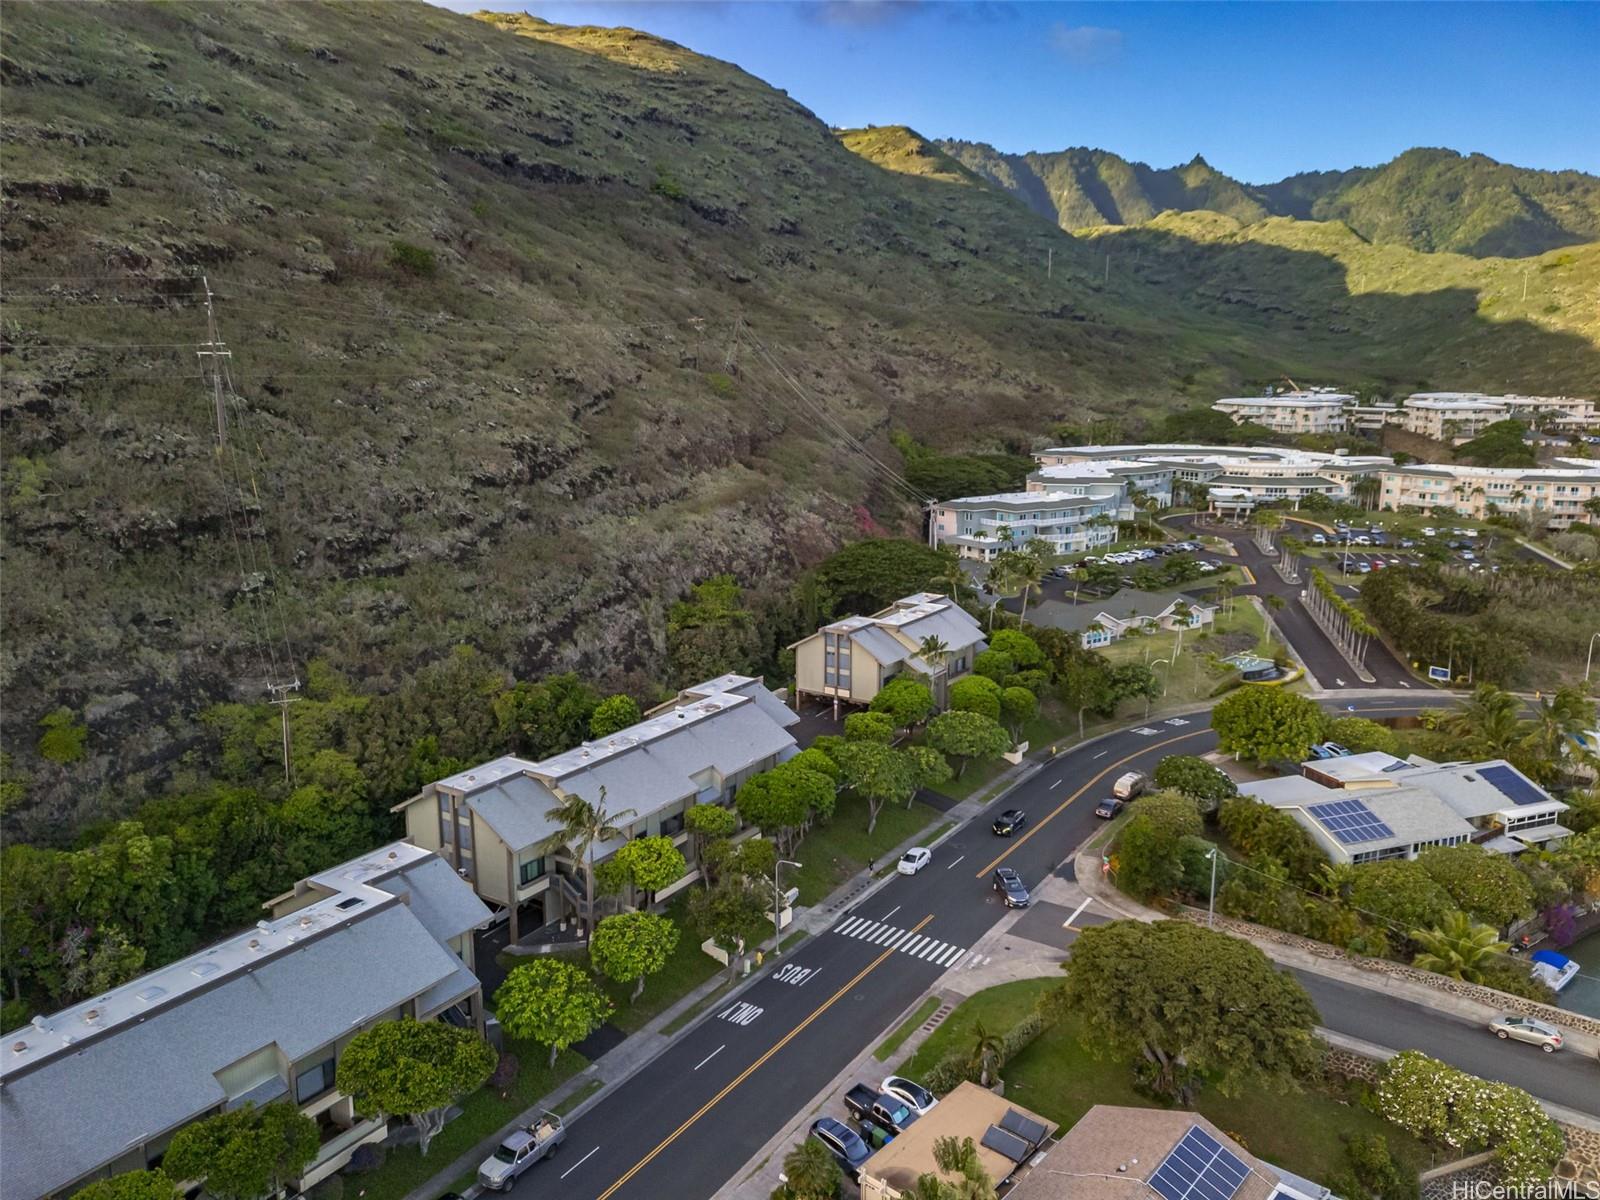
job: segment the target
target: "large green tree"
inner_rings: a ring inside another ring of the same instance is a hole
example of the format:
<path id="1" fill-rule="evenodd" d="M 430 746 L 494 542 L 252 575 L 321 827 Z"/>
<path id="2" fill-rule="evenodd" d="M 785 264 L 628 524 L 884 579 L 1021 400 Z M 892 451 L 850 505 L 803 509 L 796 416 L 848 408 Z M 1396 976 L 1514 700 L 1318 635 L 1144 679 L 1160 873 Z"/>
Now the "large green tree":
<path id="1" fill-rule="evenodd" d="M 653 894 L 671 886 L 687 873 L 687 860 L 669 836 L 646 836 L 629 840 L 608 859 L 597 866 L 597 884 L 603 891 L 614 892 L 625 887 L 644 894 L 646 904 L 652 902 Z"/>
<path id="2" fill-rule="evenodd" d="M 599 971 L 616 982 L 637 984 L 629 1002 L 635 1003 L 644 990 L 647 977 L 664 967 L 678 944 L 680 932 L 671 920 L 663 916 L 642 912 L 631 912 L 608 917 L 599 922 L 590 946 L 591 959 Z"/>
<path id="3" fill-rule="evenodd" d="M 848 714 L 843 721 L 844 736 L 847 741 L 870 741 L 888 745 L 893 741 L 896 728 L 896 723 L 893 717 L 882 711 L 862 711 Z"/>
<path id="4" fill-rule="evenodd" d="M 1433 928 L 1441 925 L 1454 906 L 1449 893 L 1434 880 L 1419 861 L 1397 859 L 1357 866 L 1353 872 L 1350 890 L 1350 902 L 1365 914 L 1387 924 L 1399 936 L 1408 936 L 1411 930 Z"/>
<path id="5" fill-rule="evenodd" d="M 762 643 L 754 612 L 745 607 L 742 590 L 732 575 L 721 574 L 694 585 L 688 598 L 672 604 L 667 616 L 667 645 L 669 666 L 674 684 L 685 687 L 730 672 L 750 674 L 754 669 Z"/>
<path id="6" fill-rule="evenodd" d="M 837 758 L 846 787 L 868 803 L 868 822 L 866 832 L 870 835 L 884 806 L 891 803 L 910 802 L 915 795 L 919 783 L 916 765 L 904 752 L 873 742 L 856 742 L 840 745 Z M 951 714 L 942 714 L 936 721 Z"/>
<path id="7" fill-rule="evenodd" d="M 174 1200 L 175 1186 L 171 1178 L 159 1169 L 127 1172 L 91 1183 L 73 1194 L 72 1200 Z"/>
<path id="8" fill-rule="evenodd" d="M 602 700 L 595 708 L 589 719 L 589 735 L 595 739 L 603 739 L 637 723 L 642 719 L 640 707 L 632 697 L 625 694 L 617 694 Z"/>
<path id="9" fill-rule="evenodd" d="M 512 751 L 537 760 L 560 753 L 580 744 L 589 734 L 590 722 L 601 701 L 597 692 L 572 672 L 533 682 L 519 682 L 498 696 L 494 703 L 494 709 Z"/>
<path id="10" fill-rule="evenodd" d="M 1021 687 L 1008 686 L 1002 690 L 1001 697 L 1002 715 L 1014 738 L 1020 735 L 1022 727 L 1038 713 L 1038 701 L 1033 692 Z"/>
<path id="11" fill-rule="evenodd" d="M 1168 755 L 1157 764 L 1153 777 L 1157 787 L 1176 790 L 1196 801 L 1205 812 L 1214 811 L 1226 800 L 1238 795 L 1238 790 L 1232 779 L 1218 767 L 1197 756 L 1185 755 Z"/>
<path id="12" fill-rule="evenodd" d="M 991 679 L 980 675 L 970 675 L 953 682 L 949 688 L 949 706 L 951 710 L 978 713 L 998 722 L 1001 714 L 1001 686 Z"/>
<path id="13" fill-rule="evenodd" d="M 1508 946 L 1499 940 L 1496 930 L 1488 925 L 1474 924 L 1466 912 L 1454 911 L 1446 916 L 1440 927 L 1429 930 L 1412 930 L 1410 937 L 1421 949 L 1412 962 L 1419 968 L 1469 982 L 1484 982 L 1484 974 L 1492 963 L 1503 959 Z"/>
<path id="14" fill-rule="evenodd" d="M 935 707 L 933 696 L 928 686 L 917 678 L 901 675 L 889 680 L 872 700 L 869 707 L 872 712 L 886 714 L 897 728 L 909 728 L 927 719 Z"/>
<path id="15" fill-rule="evenodd" d="M 1327 733 L 1328 739 L 1356 753 L 1376 751 L 1393 754 L 1399 749 L 1399 739 L 1393 730 L 1368 718 L 1356 716 L 1342 716 L 1330 720 Z"/>
<path id="16" fill-rule="evenodd" d="M 825 796 L 830 802 L 834 795 L 833 783 L 825 777 L 807 769 L 775 768 L 752 777 L 739 787 L 734 804 L 741 818 L 777 841 L 785 854 L 794 837 L 809 818 L 813 801 Z"/>
<path id="17" fill-rule="evenodd" d="M 418 1129 L 420 1152 L 426 1155 L 430 1142 L 443 1126 L 448 1108 L 461 1097 L 484 1085 L 494 1070 L 498 1058 L 493 1047 L 474 1031 L 439 1022 L 402 1019 L 383 1022 L 356 1035 L 341 1054 L 336 1073 L 336 1088 L 351 1096 L 357 1113 L 364 1116 L 389 1116 L 407 1119 Z"/>
<path id="18" fill-rule="evenodd" d="M 1448 893 L 1455 906 L 1472 918 L 1498 929 L 1504 929 L 1517 919 L 1530 915 L 1533 910 L 1533 889 L 1527 875 L 1508 857 L 1471 844 L 1447 847 L 1432 847 L 1422 852 L 1417 859 L 1424 871 Z"/>
<path id="19" fill-rule="evenodd" d="M 1318 1069 L 1322 1051 L 1313 1031 L 1319 1016 L 1302 986 L 1248 942 L 1183 921 L 1117 921 L 1081 932 L 1065 965 L 1067 982 L 1051 996 L 1049 1003 L 1082 1019 L 1087 1038 L 1110 1051 L 1136 1058 L 1136 1075 L 1158 1093 L 1188 1107 L 1204 1079 L 1214 1078 L 1223 1094 L 1237 1094 L 1245 1085 L 1286 1088 Z"/>
<path id="20" fill-rule="evenodd" d="M 194 1122 L 175 1132 L 162 1161 L 163 1172 L 171 1179 L 203 1181 L 205 1193 L 220 1200 L 259 1200 L 296 1178 L 317 1153 L 319 1138 L 316 1122 L 286 1101 L 257 1108 L 253 1103 Z"/>
<path id="21" fill-rule="evenodd" d="M 725 871 L 715 886 L 690 897 L 690 917 L 694 926 L 726 955 L 729 981 L 735 977 L 742 949 L 771 926 L 767 913 L 772 902 L 771 886 L 735 872 Z"/>
<path id="22" fill-rule="evenodd" d="M 927 728 L 927 740 L 929 745 L 959 762 L 956 772 L 958 778 L 972 759 L 997 757 L 1010 749 L 1011 739 L 996 720 L 976 712 L 952 710 L 941 714 L 930 721 Z"/>
<path id="23" fill-rule="evenodd" d="M 1019 669 L 1029 669 L 1045 666 L 1044 652 L 1037 639 L 1019 630 L 1004 629 L 995 632 L 989 640 L 990 649 L 1004 654 L 1011 658 Z"/>
<path id="24" fill-rule="evenodd" d="M 1119 887 L 1139 899 L 1170 895 L 1184 878 L 1184 864 L 1178 851 L 1184 838 L 1198 835 L 1203 827 L 1200 812 L 1194 800 L 1178 792 L 1166 790 L 1137 799 L 1118 838 L 1116 852 L 1116 880 Z"/>
<path id="25" fill-rule="evenodd" d="M 832 599 L 831 615 L 876 612 L 898 599 L 925 590 L 931 581 L 945 573 L 954 557 L 950 552 L 931 549 L 919 541 L 893 539 L 863 539 L 849 544 L 819 565 L 815 572 L 817 581 Z"/>
<path id="26" fill-rule="evenodd" d="M 1247 684 L 1230 694 L 1212 710 L 1212 727 L 1217 732 L 1219 749 L 1262 763 L 1278 758 L 1298 762 L 1307 759 L 1312 745 L 1323 740 L 1327 719 L 1315 703 L 1280 687 Z"/>
<path id="27" fill-rule="evenodd" d="M 546 956 L 513 968 L 492 998 L 496 1015 L 510 1036 L 528 1039 L 550 1047 L 549 1065 L 553 1068 L 559 1052 L 585 1039 L 611 1015 L 613 1004 L 581 967 L 562 959 Z"/>

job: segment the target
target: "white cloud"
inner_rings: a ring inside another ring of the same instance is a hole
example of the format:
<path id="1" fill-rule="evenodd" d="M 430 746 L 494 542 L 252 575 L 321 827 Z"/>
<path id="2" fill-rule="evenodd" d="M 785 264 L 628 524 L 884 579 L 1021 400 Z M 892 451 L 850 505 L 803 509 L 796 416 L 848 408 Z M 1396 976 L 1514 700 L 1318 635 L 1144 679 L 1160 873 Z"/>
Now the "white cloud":
<path id="1" fill-rule="evenodd" d="M 1112 62 L 1120 56 L 1124 40 L 1122 30 L 1086 25 L 1074 27 L 1058 21 L 1050 30 L 1050 42 L 1053 48 L 1070 61 L 1085 66 L 1102 65 Z"/>

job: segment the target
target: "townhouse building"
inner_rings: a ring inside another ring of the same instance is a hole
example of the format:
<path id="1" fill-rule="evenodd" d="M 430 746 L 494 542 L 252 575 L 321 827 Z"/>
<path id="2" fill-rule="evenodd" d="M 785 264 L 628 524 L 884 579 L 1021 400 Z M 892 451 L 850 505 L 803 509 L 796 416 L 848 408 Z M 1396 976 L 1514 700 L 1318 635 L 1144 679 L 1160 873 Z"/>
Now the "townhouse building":
<path id="1" fill-rule="evenodd" d="M 797 698 L 810 697 L 831 701 L 836 711 L 841 704 L 862 705 L 869 703 L 889 680 L 907 670 L 926 678 L 941 704 L 949 683 L 970 672 L 976 656 L 987 647 L 981 624 L 950 598 L 934 593 L 921 593 L 903 598 L 872 616 L 852 616 L 831 623 L 789 647 L 795 652 Z M 943 646 L 942 661 L 929 661 L 924 652 L 931 638 Z"/>
<path id="2" fill-rule="evenodd" d="M 1569 806 L 1554 798 L 1503 759 L 1441 765 L 1415 756 L 1404 760 L 1380 751 L 1302 763 L 1301 774 L 1240 785 L 1240 792 L 1291 814 L 1334 863 L 1359 864 L 1397 858 L 1414 858 L 1426 848 L 1472 843 L 1492 852 L 1516 855 L 1531 847 L 1551 849 L 1572 833 L 1558 821 Z"/>
<path id="3" fill-rule="evenodd" d="M 1111 543 L 1116 537 L 1116 522 L 1123 510 L 1132 511 L 1123 486 L 1111 485 L 1109 495 L 1089 495 L 1073 490 L 1027 491 L 957 498 L 936 503 L 930 524 L 930 545 L 952 547 L 959 557 L 989 562 L 1007 549 L 1019 549 L 1035 539 L 1047 542 L 1055 553 L 1072 553 Z"/>
<path id="4" fill-rule="evenodd" d="M 158 1166 L 174 1134 L 187 1124 L 246 1104 L 288 1101 L 318 1124 L 318 1153 L 290 1190 L 302 1191 L 346 1164 L 357 1146 L 385 1138 L 387 1119 L 361 1117 L 335 1083 L 339 1057 L 354 1035 L 380 1022 L 404 1016 L 483 1028 L 480 985 L 471 968 L 472 931 L 490 921 L 490 912 L 447 862 L 422 847 L 396 842 L 303 881 L 266 905 L 271 915 L 256 927 L 4 1036 L 0 1059 L 0 1195 L 17 1200 L 69 1194 L 97 1178 Z"/>
<path id="5" fill-rule="evenodd" d="M 1172 464 L 1131 458 L 1076 461 L 1040 467 L 1027 476 L 1026 491 L 1060 493 L 1102 498 L 1116 505 L 1116 519 L 1131 520 L 1137 516 L 1136 500 L 1143 495 L 1163 507 L 1173 503 L 1174 468 Z"/>
<path id="6" fill-rule="evenodd" d="M 633 837 L 668 836 L 690 862 L 687 876 L 655 897 L 663 900 L 701 876 L 692 841 L 684 827 L 684 812 L 695 803 L 730 804 L 740 784 L 799 752 L 790 730 L 799 718 L 757 678 L 729 674 L 685 690 L 676 700 L 622 731 L 535 762 L 507 755 L 432 783 L 393 810 L 404 814 L 407 840 L 446 859 L 483 901 L 506 915 L 514 942 L 525 928 L 582 916 L 586 875 Z M 623 837 L 590 846 L 583 861 L 562 841 L 562 828 L 551 812 L 574 795 L 616 814 L 630 811 Z"/>
<path id="7" fill-rule="evenodd" d="M 1380 508 L 1395 511 L 1407 506 L 1430 510 L 1446 510 L 1479 520 L 1496 513 L 1542 515 L 1553 529 L 1564 529 L 1574 521 L 1593 520 L 1586 506 L 1600 499 L 1600 461 L 1560 458 L 1549 467 L 1504 468 L 1419 464 L 1386 468 L 1381 472 L 1378 499 Z"/>
<path id="8" fill-rule="evenodd" d="M 1349 501 L 1357 495 L 1362 481 L 1393 465 L 1392 457 L 1319 452 L 1277 447 L 1227 447 L 1186 444 L 1055 447 L 1034 454 L 1042 477 L 1045 472 L 1111 462 L 1140 463 L 1172 474 L 1165 494 L 1176 500 L 1182 494 L 1193 498 L 1223 496 L 1248 508 L 1267 501 L 1299 502 L 1316 493 L 1335 501 Z"/>
<path id="9" fill-rule="evenodd" d="M 1402 402 L 1398 422 L 1408 431 L 1455 444 L 1472 439 L 1489 424 L 1514 418 L 1538 427 L 1570 432 L 1588 429 L 1600 424 L 1600 412 L 1592 399 L 1563 396 L 1493 395 L 1477 392 L 1421 392 L 1410 395 Z"/>
<path id="10" fill-rule="evenodd" d="M 1218 605 L 1178 591 L 1148 592 L 1124 587 L 1097 604 L 1074 605 L 1055 615 L 1052 622 L 1058 627 L 1078 634 L 1082 645 L 1089 649 L 1107 645 L 1131 633 L 1165 629 L 1197 630 L 1214 624 Z"/>
<path id="11" fill-rule="evenodd" d="M 1288 392 L 1270 396 L 1227 398 L 1216 401 L 1211 408 L 1226 415 L 1236 424 L 1253 423 L 1283 434 L 1312 434 L 1343 433 L 1347 427 L 1345 406 L 1355 402 L 1356 396 L 1337 392 L 1316 390 Z"/>

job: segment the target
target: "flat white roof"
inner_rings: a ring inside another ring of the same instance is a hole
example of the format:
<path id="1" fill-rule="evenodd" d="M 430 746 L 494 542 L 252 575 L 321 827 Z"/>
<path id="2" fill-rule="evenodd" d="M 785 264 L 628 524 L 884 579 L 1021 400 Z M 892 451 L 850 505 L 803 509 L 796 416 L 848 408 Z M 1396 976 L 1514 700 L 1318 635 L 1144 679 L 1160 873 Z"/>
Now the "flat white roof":
<path id="1" fill-rule="evenodd" d="M 1275 396 L 1222 398 L 1214 402 L 1214 406 L 1223 404 L 1234 405 L 1264 405 L 1274 407 L 1293 407 L 1320 406 L 1337 407 L 1356 400 L 1355 395 L 1340 393 L 1321 393 L 1298 392 L 1280 394 Z"/>
<path id="2" fill-rule="evenodd" d="M 1064 502 L 1080 507 L 1086 504 L 1098 503 L 1097 499 L 1068 492 L 1056 492 L 1021 491 L 953 498 L 940 502 L 944 505 L 974 506 L 985 504 L 1019 504 L 1027 506 L 1036 506 Z"/>

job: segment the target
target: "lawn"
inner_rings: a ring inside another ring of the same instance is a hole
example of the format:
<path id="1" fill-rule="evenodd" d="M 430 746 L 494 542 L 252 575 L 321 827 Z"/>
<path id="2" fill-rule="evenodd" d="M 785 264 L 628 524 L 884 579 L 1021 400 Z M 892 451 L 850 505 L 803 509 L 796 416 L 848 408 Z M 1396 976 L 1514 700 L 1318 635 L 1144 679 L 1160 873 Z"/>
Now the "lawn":
<path id="1" fill-rule="evenodd" d="M 1318 1181 L 1326 1181 L 1344 1165 L 1343 1135 L 1366 1133 L 1384 1134 L 1396 1158 L 1416 1171 L 1431 1165 L 1430 1152 L 1421 1143 L 1338 1093 L 1309 1085 L 1303 1092 L 1283 1094 L 1248 1089 L 1237 1098 L 1224 1097 L 1213 1088 L 1202 1092 L 1195 1108 L 1261 1158 Z M 1083 1045 L 1081 1024 L 1070 1018 L 1045 1033 L 1002 1069 L 1007 1096 L 1068 1128 L 1095 1104 L 1154 1107 L 1156 1103 L 1133 1090 L 1131 1071 L 1125 1061 L 1097 1057 Z M 962 1003 L 897 1071 L 916 1079 L 946 1054 L 971 1042 L 973 1025 L 980 1020 L 989 1032 L 1003 1034 L 1031 1011 L 1040 994 L 1058 985 L 1056 977 L 1011 982 L 979 993 Z"/>
<path id="2" fill-rule="evenodd" d="M 929 996 L 924 999 L 910 1016 L 874 1050 L 874 1057 L 879 1061 L 886 1061 L 904 1042 L 937 1008 L 940 1002 L 937 996 Z"/>
<path id="3" fill-rule="evenodd" d="M 799 888 L 799 906 L 813 906 L 874 860 L 879 870 L 893 866 L 889 856 L 903 843 L 927 829 L 940 815 L 938 810 L 915 800 L 909 808 L 901 805 L 884 805 L 872 834 L 866 834 L 868 807 L 865 801 L 847 793 L 840 797 L 837 809 L 827 825 L 814 826 L 794 852 L 795 859 L 803 863 L 803 867 L 785 871 L 784 882 Z"/>
<path id="4" fill-rule="evenodd" d="M 461 1102 L 461 1114 L 447 1124 L 430 1145 L 428 1156 L 423 1157 L 414 1145 L 391 1150 L 383 1165 L 373 1172 L 348 1177 L 345 1187 L 359 1192 L 363 1200 L 398 1200 L 528 1108 L 587 1066 L 587 1060 L 570 1050 L 559 1055 L 554 1070 L 548 1068 L 548 1047 L 506 1038 L 506 1052 L 516 1055 L 522 1067 L 505 1101 L 492 1089 L 485 1087 Z"/>
<path id="5" fill-rule="evenodd" d="M 1164 630 L 1153 634 L 1125 637 L 1100 649 L 1099 653 L 1115 664 L 1135 661 L 1155 664 L 1154 669 L 1165 684 L 1165 694 L 1155 703 L 1164 709 L 1207 700 L 1231 674 L 1231 668 L 1216 668 L 1209 660 L 1210 655 L 1218 652 L 1218 643 L 1223 635 L 1244 634 L 1254 638 L 1250 645 L 1237 647 L 1270 657 L 1270 641 L 1262 615 L 1252 604 L 1239 599 L 1229 614 L 1219 616 L 1209 631 L 1184 633 L 1181 652 L 1176 661 L 1168 663 L 1177 644 L 1177 633 Z"/>

